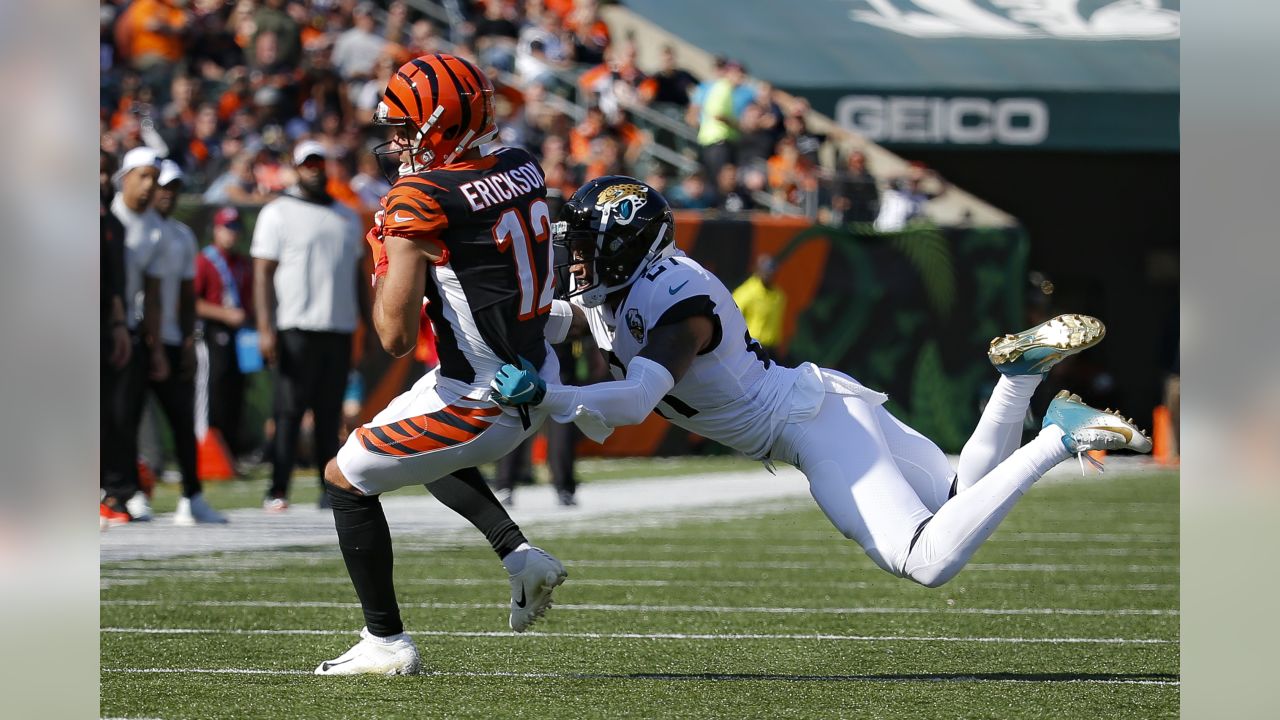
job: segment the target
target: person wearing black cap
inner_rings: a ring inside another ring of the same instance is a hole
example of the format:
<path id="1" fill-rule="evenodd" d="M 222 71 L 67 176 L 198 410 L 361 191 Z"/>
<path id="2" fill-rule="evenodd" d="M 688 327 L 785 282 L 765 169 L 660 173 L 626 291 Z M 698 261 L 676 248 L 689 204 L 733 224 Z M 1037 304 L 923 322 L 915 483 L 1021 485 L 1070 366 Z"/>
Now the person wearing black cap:
<path id="1" fill-rule="evenodd" d="M 242 428 L 245 388 L 245 374 L 237 355 L 237 336 L 242 330 L 252 327 L 252 265 L 250 259 L 235 249 L 241 237 L 242 223 L 237 209 L 228 205 L 218 210 L 213 217 L 212 242 L 197 255 L 195 283 L 196 313 L 202 324 L 204 362 L 207 370 L 203 387 L 197 387 L 197 408 L 206 407 L 208 427 L 220 433 L 233 455 L 239 455 L 244 449 Z"/>
<path id="2" fill-rule="evenodd" d="M 314 467 L 321 468 L 337 454 L 342 401 L 350 367 L 352 339 L 359 317 L 368 317 L 367 279 L 363 275 L 363 227 L 357 214 L 332 198 L 327 192 L 326 147 L 315 140 L 302 140 L 292 154 L 299 182 L 289 192 L 264 206 L 255 223 L 250 253 L 254 259 L 254 303 L 262 360 L 273 369 L 275 435 L 271 486 L 264 500 L 264 509 L 272 513 L 286 510 L 301 421 L 306 409 L 314 411 Z M 328 497 L 322 493 L 320 502 L 324 507 Z"/>

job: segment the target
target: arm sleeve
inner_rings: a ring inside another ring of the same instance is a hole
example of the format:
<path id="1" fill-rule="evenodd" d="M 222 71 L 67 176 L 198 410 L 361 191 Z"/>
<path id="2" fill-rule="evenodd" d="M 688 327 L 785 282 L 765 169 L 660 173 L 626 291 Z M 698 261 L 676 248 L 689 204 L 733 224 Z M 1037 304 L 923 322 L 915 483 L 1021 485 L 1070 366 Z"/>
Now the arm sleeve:
<path id="1" fill-rule="evenodd" d="M 574 422 L 594 442 L 601 442 L 618 426 L 640 424 L 675 385 L 673 377 L 665 367 L 643 357 L 635 357 L 628 366 L 626 377 L 620 380 L 600 383 L 584 387 L 549 385 L 541 406 L 548 408 L 554 421 L 563 423 Z"/>
<path id="2" fill-rule="evenodd" d="M 545 327 L 546 340 L 552 344 L 558 344 L 564 342 L 572 325 L 573 315 L 571 304 L 567 301 L 561 300 L 552 300 L 550 312 Z"/>

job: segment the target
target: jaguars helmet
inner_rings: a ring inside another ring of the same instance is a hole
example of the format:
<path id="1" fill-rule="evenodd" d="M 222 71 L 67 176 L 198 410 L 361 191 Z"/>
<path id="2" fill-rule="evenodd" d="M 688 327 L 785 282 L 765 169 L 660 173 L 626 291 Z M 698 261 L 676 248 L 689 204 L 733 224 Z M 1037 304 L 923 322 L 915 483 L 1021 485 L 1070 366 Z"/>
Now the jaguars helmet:
<path id="1" fill-rule="evenodd" d="M 594 307 L 603 303 L 609 294 L 630 286 L 652 265 L 675 253 L 674 223 L 670 207 L 659 192 L 640 180 L 625 176 L 604 176 L 593 180 L 582 186 L 565 202 L 560 214 L 559 242 L 567 246 L 570 264 L 585 264 L 589 271 L 586 283 L 571 290 L 569 296 L 580 296 L 583 306 Z"/>

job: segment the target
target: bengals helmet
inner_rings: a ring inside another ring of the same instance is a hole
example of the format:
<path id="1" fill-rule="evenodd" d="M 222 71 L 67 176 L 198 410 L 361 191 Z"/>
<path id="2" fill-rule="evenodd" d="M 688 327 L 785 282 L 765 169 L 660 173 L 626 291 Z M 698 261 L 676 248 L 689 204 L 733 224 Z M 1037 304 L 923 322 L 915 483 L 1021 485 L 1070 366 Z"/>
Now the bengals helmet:
<path id="1" fill-rule="evenodd" d="M 408 152 L 407 162 L 399 162 L 401 176 L 449 164 L 464 152 L 492 141 L 497 134 L 494 105 L 494 87 L 483 72 L 469 61 L 450 54 L 432 54 L 413 59 L 401 66 L 391 78 L 375 112 L 373 124 L 399 128 L 396 137 L 374 148 L 374 155 L 401 158 L 403 153 Z"/>
<path id="2" fill-rule="evenodd" d="M 673 216 L 667 202 L 657 190 L 637 179 L 625 176 L 605 176 L 593 180 L 579 188 L 561 209 L 560 218 L 564 225 L 559 242 L 568 246 L 571 267 L 578 264 L 586 269 L 585 276 L 577 277 L 569 296 L 581 296 L 583 306 L 594 307 L 602 304 L 610 293 L 631 286 L 648 268 L 675 253 Z"/>

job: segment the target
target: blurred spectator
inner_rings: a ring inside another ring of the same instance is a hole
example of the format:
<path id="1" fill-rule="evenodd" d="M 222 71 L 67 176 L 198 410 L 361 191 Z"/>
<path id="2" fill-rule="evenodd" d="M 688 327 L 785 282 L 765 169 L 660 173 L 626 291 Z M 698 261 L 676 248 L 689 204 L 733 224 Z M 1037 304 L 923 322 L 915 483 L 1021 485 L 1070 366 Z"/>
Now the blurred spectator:
<path id="1" fill-rule="evenodd" d="M 252 266 L 250 260 L 237 250 L 243 227 L 238 211 L 229 205 L 218 210 L 213 216 L 212 241 L 197 257 L 194 285 L 197 316 L 202 324 L 203 361 L 206 365 L 205 386 L 196 389 L 206 400 L 209 427 L 218 430 L 234 456 L 240 456 L 248 449 L 242 431 L 245 390 L 245 379 L 238 357 L 238 336 L 242 331 L 252 333 Z"/>
<path id="2" fill-rule="evenodd" d="M 365 278 L 360 263 L 362 256 L 362 225 L 354 212 L 337 202 L 327 193 L 327 150 L 315 140 L 303 140 L 292 151 L 298 182 L 290 193 L 267 204 L 256 220 L 251 250 L 254 261 L 254 300 L 261 352 L 266 363 L 274 369 L 275 396 L 274 401 L 275 434 L 272 482 L 263 506 L 269 512 L 281 512 L 288 508 L 288 495 L 303 414 L 313 409 L 315 426 L 313 464 L 319 471 L 336 454 L 343 393 L 350 368 L 353 334 L 360 316 L 368 317 Z"/>
<path id="3" fill-rule="evenodd" d="M 750 193 L 739 180 L 737 167 L 731 163 L 722 166 L 717 176 L 716 183 L 716 194 L 714 207 L 729 212 L 738 212 L 755 209 L 755 203 Z"/>
<path id="4" fill-rule="evenodd" d="M 636 64 L 637 49 L 633 43 L 628 43 L 621 48 L 614 48 L 609 51 L 605 62 L 585 72 L 579 79 L 579 87 L 591 103 L 597 105 L 610 117 L 618 117 L 623 109 L 639 103 L 639 87 L 645 79 L 645 75 Z"/>
<path id="5" fill-rule="evenodd" d="M 438 40 L 435 29 L 428 20 L 422 19 L 414 22 L 411 27 L 405 54 L 409 57 L 418 57 L 428 54 L 433 54 L 440 51 Z"/>
<path id="6" fill-rule="evenodd" d="M 521 31 L 517 45 L 515 65 L 517 75 L 527 83 L 532 82 L 551 86 L 555 84 L 554 73 L 556 69 L 567 67 L 568 56 L 564 33 L 559 20 L 555 13 L 544 10 L 536 11 L 531 5 L 528 17 L 530 23 Z"/>
<path id="7" fill-rule="evenodd" d="M 918 162 L 910 164 L 907 176 L 893 180 L 881 196 L 881 205 L 874 223 L 875 229 L 881 232 L 892 232 L 902 230 L 910 221 L 924 216 L 924 209 L 928 202 L 946 192 L 948 185 L 937 173 L 927 169 L 923 164 Z M 936 189 L 926 190 L 924 186 L 927 181 L 932 181 Z"/>
<path id="8" fill-rule="evenodd" d="M 285 65 L 295 67 L 300 63 L 302 46 L 301 41 L 301 25 L 285 10 L 286 0 L 261 0 L 253 18 L 255 33 L 252 41 L 256 47 L 260 37 L 266 34 L 272 35 L 277 48 L 279 61 Z"/>
<path id="9" fill-rule="evenodd" d="M 833 217 L 831 221 L 835 224 L 875 221 L 879 205 L 879 196 L 875 179 L 868 170 L 864 153 L 855 149 L 847 156 L 845 169 L 837 176 L 832 202 Z"/>
<path id="10" fill-rule="evenodd" d="M 358 93 L 360 84 L 374 76 L 376 62 L 388 49 L 388 44 L 385 38 L 376 32 L 376 24 L 373 14 L 373 5 L 369 2 L 361 2 L 353 9 L 353 27 L 339 35 L 333 48 L 332 61 L 342 77 L 348 84 L 348 91 L 353 95 Z"/>
<path id="11" fill-rule="evenodd" d="M 733 107 L 733 94 L 745 78 L 741 64 L 732 61 L 726 64 L 724 76 L 713 84 L 708 91 L 701 109 L 701 122 L 698 134 L 698 142 L 702 149 L 702 162 L 708 173 L 716 174 L 721 166 L 733 160 L 734 146 L 740 135 Z"/>
<path id="12" fill-rule="evenodd" d="M 708 209 L 716 205 L 716 196 L 713 190 L 707 186 L 706 177 L 700 169 L 687 175 L 677 187 L 671 189 L 666 195 L 667 200 L 673 208 L 682 209 Z"/>
<path id="13" fill-rule="evenodd" d="M 381 199 L 390 191 L 391 187 L 382 173 L 376 156 L 369 152 L 364 152 L 359 154 L 357 162 L 358 172 L 351 178 L 350 185 L 351 189 L 359 199 L 362 207 L 371 212 L 379 208 L 381 204 Z"/>
<path id="14" fill-rule="evenodd" d="M 114 475 L 134 459 L 119 457 L 122 448 L 129 445 L 120 435 L 122 429 L 113 412 L 118 383 L 122 382 L 133 349 L 125 315 L 125 229 L 110 209 L 115 195 L 111 177 L 116 171 L 115 158 L 109 153 L 100 150 L 100 433 L 101 465 L 100 484 L 103 496 L 100 502 L 100 522 L 104 525 L 121 524 L 129 521 L 129 516 L 123 509 L 127 497 L 115 497 L 108 506 L 106 495 L 108 486 L 119 487 L 119 481 Z"/>
<path id="15" fill-rule="evenodd" d="M 661 66 L 658 72 L 645 79 L 640 86 L 640 94 L 643 99 L 657 108 L 669 107 L 682 113 L 689 106 L 691 93 L 697 85 L 697 80 L 693 75 L 677 66 L 675 49 L 667 44 L 661 52 Z"/>
<path id="16" fill-rule="evenodd" d="M 371 118 L 378 104 L 382 99 L 385 90 L 392 76 L 399 66 L 390 54 L 385 53 L 377 60 L 373 77 L 363 83 L 351 98 L 353 108 L 361 118 Z"/>
<path id="17" fill-rule="evenodd" d="M 618 138 L 611 134 L 602 134 L 591 141 L 589 154 L 590 160 L 583 173 L 583 183 L 604 176 L 625 174 L 625 169 L 623 163 L 622 152 Z"/>
<path id="18" fill-rule="evenodd" d="M 783 126 L 785 136 L 792 139 L 799 154 L 815 166 L 819 164 L 819 153 L 827 137 L 812 131 L 808 127 L 806 117 L 809 110 L 809 105 L 807 101 L 797 98 L 793 103 L 790 111 L 785 118 Z"/>
<path id="19" fill-rule="evenodd" d="M 160 364 L 166 362 L 159 338 L 161 317 L 153 310 L 144 316 L 145 292 L 152 279 L 160 276 L 163 221 L 151 207 L 159 171 L 159 158 L 153 149 L 142 147 L 127 152 L 111 180 L 119 191 L 112 200 L 111 212 L 125 229 L 125 320 L 131 336 L 130 363 L 114 378 L 109 414 L 115 433 L 115 443 L 103 446 L 103 468 L 104 512 L 112 523 L 151 519 L 149 501 L 140 488 L 137 468 L 138 434 L 144 402 L 147 378 L 157 352 Z"/>
<path id="20" fill-rule="evenodd" d="M 259 188 L 253 170 L 253 155 L 246 152 L 232 157 L 227 170 L 212 182 L 209 188 L 203 195 L 203 201 L 210 204 L 233 203 L 239 205 L 254 205 L 263 203 L 270 199 L 270 195 Z"/>
<path id="21" fill-rule="evenodd" d="M 149 305 L 153 291 L 157 291 L 161 314 L 159 344 L 164 362 L 153 364 L 149 386 L 165 416 L 170 429 L 181 472 L 182 492 L 174 517 L 176 525 L 194 525 L 198 523 L 226 523 L 226 518 L 209 506 L 204 499 L 197 469 L 195 426 L 195 304 L 194 283 L 198 246 L 194 233 L 187 225 L 172 217 L 184 180 L 180 167 L 172 160 L 163 160 L 151 206 L 162 220 L 162 239 L 158 255 L 159 282 L 148 283 L 147 292 Z"/>
<path id="22" fill-rule="evenodd" d="M 728 60 L 722 56 L 716 56 L 713 60 L 713 68 L 710 76 L 696 85 L 691 93 L 688 111 L 686 115 L 686 123 L 695 128 L 700 127 L 702 115 L 702 109 L 709 91 L 724 76 Z"/>
<path id="23" fill-rule="evenodd" d="M 742 312 L 751 336 L 774 358 L 779 358 L 787 299 L 785 292 L 773 283 L 777 267 L 773 257 L 769 255 L 762 255 L 757 258 L 753 275 L 733 291 L 733 299 Z"/>
<path id="24" fill-rule="evenodd" d="M 665 198 L 667 198 L 668 192 L 668 175 L 658 168 L 655 168 L 644 177 L 644 181 L 660 193 Z"/>
<path id="25" fill-rule="evenodd" d="M 764 167 L 774 154 L 776 142 L 779 137 L 764 122 L 764 111 L 756 104 L 750 104 L 745 109 L 738 125 L 741 133 L 737 146 L 737 163 L 743 167 L 756 166 Z"/>
<path id="26" fill-rule="evenodd" d="M 564 25 L 572 33 L 573 55 L 574 61 L 579 64 L 593 64 L 603 61 L 607 49 L 610 45 L 610 33 L 607 25 L 600 17 L 596 0 L 578 0 L 574 9 L 564 19 Z"/>
<path id="27" fill-rule="evenodd" d="M 184 57 L 185 46 L 184 37 L 190 23 L 188 13 L 181 9 L 174 0 L 133 0 L 116 20 L 115 31 L 116 51 L 120 59 L 145 76 L 149 85 L 160 87 L 167 85 L 167 79 Z"/>
<path id="28" fill-rule="evenodd" d="M 493 0 L 485 4 L 483 16 L 475 23 L 473 38 L 482 64 L 496 67 L 507 72 L 514 72 L 517 42 L 520 34 L 519 15 L 514 4 Z"/>

